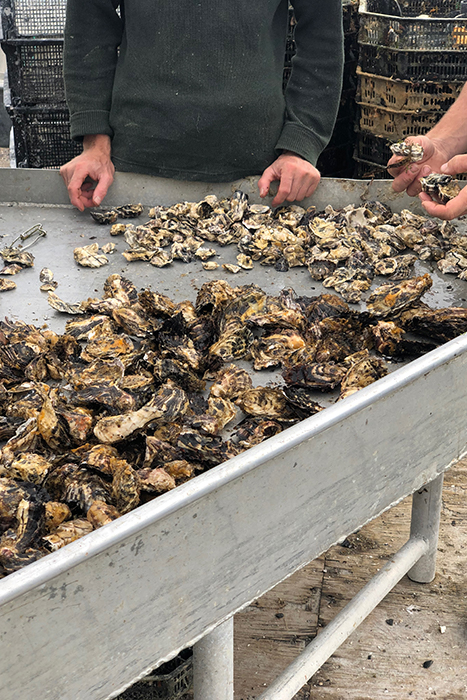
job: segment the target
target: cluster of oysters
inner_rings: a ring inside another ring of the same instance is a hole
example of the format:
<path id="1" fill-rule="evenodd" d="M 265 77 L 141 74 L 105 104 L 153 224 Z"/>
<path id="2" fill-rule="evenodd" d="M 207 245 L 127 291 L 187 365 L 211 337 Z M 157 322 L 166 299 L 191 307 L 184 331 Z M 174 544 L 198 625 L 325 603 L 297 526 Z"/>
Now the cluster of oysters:
<path id="1" fill-rule="evenodd" d="M 285 289 L 277 296 L 269 296 L 255 284 L 233 287 L 220 278 L 202 285 L 195 300 L 179 302 L 149 289 L 139 291 L 130 280 L 114 273 L 105 282 L 103 296 L 75 304 L 79 317 L 67 321 L 64 334 L 7 319 L 0 323 L 0 501 L 0 575 L 5 575 L 116 519 L 123 514 L 325 408 L 318 400 L 326 391 L 330 401 L 343 399 L 388 373 L 387 361 L 416 357 L 467 330 L 467 309 L 431 309 L 420 300 L 433 282 L 428 274 L 382 285 L 369 295 L 366 311 L 354 311 L 338 295 L 297 296 L 292 289 Z M 337 229 L 351 213 L 330 214 L 329 219 L 307 230 Z M 388 217 L 384 207 L 373 205 L 364 216 Z M 279 371 L 281 379 L 272 381 L 266 370 Z M 254 386 L 260 376 L 247 369 L 263 372 L 263 386 Z"/>
<path id="2" fill-rule="evenodd" d="M 455 226 L 447 221 L 443 223 L 403 210 L 399 215 L 378 201 L 369 201 L 358 207 L 351 205 L 337 211 L 330 206 L 319 212 L 314 207 L 286 206 L 273 210 L 265 205 L 249 204 L 246 193 L 238 191 L 231 197 L 220 200 L 212 194 L 198 203 L 183 202 L 170 207 L 157 206 L 150 211 L 150 220 L 141 225 L 117 223 L 110 228 L 110 235 L 123 235 L 130 248 L 122 253 L 128 261 L 143 260 L 161 268 L 178 260 L 187 263 L 200 258 L 205 269 L 216 269 L 220 266 L 214 259 L 219 252 L 205 242 L 223 246 L 234 244 L 238 247 L 237 265 L 223 264 L 225 271 L 236 273 L 242 269 L 252 269 L 255 263 L 273 267 L 279 272 L 293 267 L 306 266 L 312 278 L 321 281 L 326 288 L 335 289 L 348 303 L 357 303 L 369 289 L 375 276 L 383 275 L 393 282 L 414 276 L 414 265 L 417 259 L 429 261 L 443 272 L 455 274 L 464 279 L 467 275 L 467 237 L 459 235 Z M 100 213 L 101 223 L 106 222 L 105 213 Z"/>

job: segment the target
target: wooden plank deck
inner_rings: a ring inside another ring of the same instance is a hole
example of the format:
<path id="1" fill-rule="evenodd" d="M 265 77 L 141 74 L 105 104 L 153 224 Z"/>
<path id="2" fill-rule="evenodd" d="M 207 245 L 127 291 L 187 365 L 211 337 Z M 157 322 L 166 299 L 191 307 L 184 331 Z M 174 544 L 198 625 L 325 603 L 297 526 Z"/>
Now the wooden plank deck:
<path id="1" fill-rule="evenodd" d="M 440 530 L 437 576 L 431 584 L 415 584 L 405 577 L 299 693 L 294 700 L 425 700 L 434 696 L 446 700 L 465 700 L 467 696 L 467 666 L 465 662 L 467 651 L 467 459 L 446 472 Z M 348 538 L 348 547 L 338 545 L 281 584 L 236 616 L 235 621 L 235 700 L 254 700 L 264 689 L 300 652 L 317 631 L 331 621 L 334 616 L 408 538 L 411 504 L 410 497 Z"/>

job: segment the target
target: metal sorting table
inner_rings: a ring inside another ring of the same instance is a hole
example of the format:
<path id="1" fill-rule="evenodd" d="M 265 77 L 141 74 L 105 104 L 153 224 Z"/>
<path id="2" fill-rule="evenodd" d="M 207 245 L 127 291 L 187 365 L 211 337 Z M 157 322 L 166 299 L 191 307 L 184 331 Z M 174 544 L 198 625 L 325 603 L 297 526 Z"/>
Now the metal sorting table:
<path id="1" fill-rule="evenodd" d="M 466 412 L 467 334 L 401 367 L 363 390 L 127 514 L 104 527 L 0 581 L 0 697 L 4 700 L 108 700 L 185 647 L 194 644 L 195 700 L 231 700 L 233 696 L 233 615 L 331 546 L 408 495 L 414 493 L 411 538 L 366 587 L 306 649 L 293 665 L 260 697 L 264 700 L 289 700 L 407 571 L 413 580 L 424 582 L 433 580 L 443 472 L 467 452 Z M 109 265 L 96 270 L 80 268 L 73 261 L 72 248 L 95 241 L 109 242 L 108 227 L 95 225 L 89 216 L 71 208 L 59 173 L 50 171 L 0 170 L 0 248 L 35 223 L 41 222 L 49 234 L 32 248 L 36 266 L 15 276 L 18 289 L 0 295 L 0 314 L 62 331 L 67 317 L 52 310 L 38 287 L 40 268 L 51 267 L 59 284 L 57 295 L 69 302 L 102 295 L 102 282 L 115 271 L 126 276 L 138 286 L 165 292 L 177 301 L 192 299 L 203 282 L 221 276 L 234 285 L 255 282 L 272 295 L 291 285 L 299 294 L 319 294 L 323 288 L 301 267 L 282 273 L 257 265 L 232 277 L 223 271 L 205 272 L 198 261 L 159 270 L 146 263 L 128 263 L 119 255 L 127 246 L 120 237 Z M 226 196 L 239 186 L 258 202 L 255 179 L 224 185 L 180 182 L 118 173 L 105 204 L 141 203 L 149 205 L 201 200 L 208 192 Z M 418 200 L 392 194 L 389 182 L 323 180 L 309 204 L 340 207 L 367 199 L 381 199 L 395 210 L 419 208 Z M 433 307 L 465 304 L 466 284 L 430 270 L 435 284 L 424 298 Z M 235 262 L 236 247 L 221 248 L 222 262 Z M 258 373 L 264 386 L 268 374 Z"/>

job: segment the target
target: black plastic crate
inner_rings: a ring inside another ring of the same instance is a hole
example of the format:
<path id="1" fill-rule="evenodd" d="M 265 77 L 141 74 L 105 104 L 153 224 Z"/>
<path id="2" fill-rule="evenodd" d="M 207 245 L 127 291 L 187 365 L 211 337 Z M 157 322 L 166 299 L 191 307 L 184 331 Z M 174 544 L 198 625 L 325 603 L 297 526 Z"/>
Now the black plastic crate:
<path id="1" fill-rule="evenodd" d="M 358 0 L 343 0 L 343 26 L 344 34 L 357 34 L 359 26 L 359 16 L 358 7 L 359 5 Z"/>
<path id="2" fill-rule="evenodd" d="M 329 145 L 336 146 L 342 146 L 352 141 L 354 134 L 354 120 L 347 117 L 338 117 L 335 124 Z"/>
<path id="3" fill-rule="evenodd" d="M 135 684 L 118 697 L 117 700 L 180 700 L 190 689 L 192 685 L 193 674 L 192 661 L 192 650 L 184 650 L 173 660 L 161 666 L 154 672 Z"/>
<path id="4" fill-rule="evenodd" d="M 372 45 L 360 44 L 359 66 L 362 71 L 388 77 L 419 82 L 424 80 L 446 82 L 467 81 L 467 54 L 460 51 L 400 51 Z"/>
<path id="5" fill-rule="evenodd" d="M 66 11 L 66 0 L 0 0 L 2 39 L 12 39 L 30 37 L 63 37 Z"/>
<path id="6" fill-rule="evenodd" d="M 451 16 L 459 11 L 460 4 L 460 0 L 399 0 L 395 3 L 394 0 L 367 0 L 367 10 L 371 12 L 385 14 L 398 14 L 400 8 L 401 16 L 416 17 L 423 14 L 431 16 L 440 17 Z"/>
<path id="7" fill-rule="evenodd" d="M 2 42 L 2 48 L 6 56 L 8 80 L 8 86 L 10 90 L 11 107 L 47 106 L 65 106 L 65 93 L 63 75 L 63 39 L 51 40 L 19 39 Z"/>
<path id="8" fill-rule="evenodd" d="M 369 161 L 364 161 L 354 156 L 354 169 L 352 175 L 353 179 L 391 179 L 391 178 L 387 171 L 379 165 Z"/>
<path id="9" fill-rule="evenodd" d="M 348 143 L 334 147 L 331 142 L 328 147 L 321 153 L 317 163 L 317 168 L 323 176 L 330 177 L 352 177 L 355 165 L 353 159 L 353 143 L 349 141 Z"/>
<path id="10" fill-rule="evenodd" d="M 27 108 L 10 108 L 9 112 L 13 128 L 16 168 L 57 168 L 82 152 L 81 144 L 72 140 L 70 136 L 69 113 L 67 109 Z"/>
<path id="11" fill-rule="evenodd" d="M 402 50 L 435 51 L 456 51 L 463 52 L 467 50 L 467 18 L 454 19 L 438 18 L 393 17 L 385 15 L 361 12 L 360 20 L 359 41 L 364 44 L 371 44 L 377 46 L 385 46 Z"/>
<path id="12" fill-rule="evenodd" d="M 393 156 L 389 146 L 397 139 L 390 139 L 365 132 L 359 132 L 356 137 L 354 157 L 367 162 L 370 162 L 383 168 L 385 168 L 389 160 Z"/>

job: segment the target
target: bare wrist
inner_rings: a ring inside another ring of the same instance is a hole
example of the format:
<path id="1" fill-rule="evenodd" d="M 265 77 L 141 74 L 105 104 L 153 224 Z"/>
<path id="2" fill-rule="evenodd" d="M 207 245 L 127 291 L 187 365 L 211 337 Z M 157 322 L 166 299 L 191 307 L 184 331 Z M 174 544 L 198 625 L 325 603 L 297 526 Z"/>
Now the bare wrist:
<path id="1" fill-rule="evenodd" d="M 105 134 L 91 134 L 83 136 L 83 151 L 93 150 L 97 151 L 106 156 L 110 157 L 111 149 L 111 141 L 109 136 Z"/>

